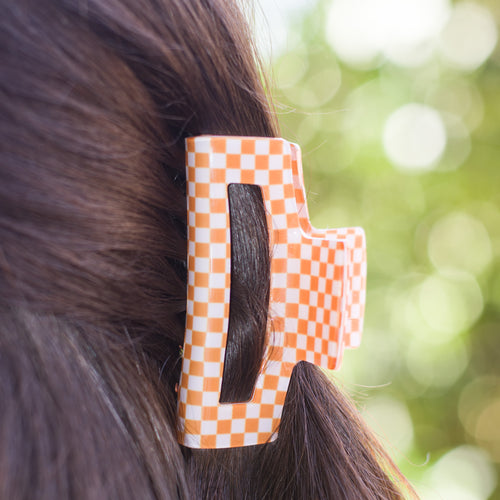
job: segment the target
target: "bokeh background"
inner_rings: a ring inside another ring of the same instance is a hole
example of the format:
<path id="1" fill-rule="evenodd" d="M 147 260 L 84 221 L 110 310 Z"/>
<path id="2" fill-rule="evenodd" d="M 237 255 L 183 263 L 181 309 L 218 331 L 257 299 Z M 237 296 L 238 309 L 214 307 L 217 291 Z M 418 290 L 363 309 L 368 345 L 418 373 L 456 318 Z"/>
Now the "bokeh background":
<path id="1" fill-rule="evenodd" d="M 365 416 L 424 500 L 475 500 L 500 499 L 500 49 L 499 45 L 500 1 L 397 0 L 259 0 L 251 13 L 264 63 L 271 76 L 271 88 L 284 137 L 302 145 L 308 203 L 313 224 L 320 228 L 360 225 L 366 229 L 368 246 L 368 285 L 366 321 L 362 348 L 346 353 L 342 370 L 334 376 L 354 397 Z"/>

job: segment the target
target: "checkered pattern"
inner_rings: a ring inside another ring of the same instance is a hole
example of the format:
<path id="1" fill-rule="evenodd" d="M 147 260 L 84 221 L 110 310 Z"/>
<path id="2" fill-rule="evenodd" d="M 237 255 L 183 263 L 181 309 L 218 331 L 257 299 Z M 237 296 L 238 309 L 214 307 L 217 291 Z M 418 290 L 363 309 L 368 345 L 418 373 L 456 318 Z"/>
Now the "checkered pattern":
<path id="1" fill-rule="evenodd" d="M 188 275 L 187 314 L 183 364 L 179 388 L 179 439 L 182 444 L 195 448 L 222 448 L 261 444 L 275 439 L 292 370 L 296 363 L 303 360 L 331 369 L 339 368 L 344 347 L 357 347 L 360 343 L 365 297 L 366 275 L 366 258 L 364 232 L 359 228 L 317 230 L 310 225 L 305 198 L 299 147 L 282 139 L 209 136 L 200 136 L 186 140 L 188 227 Z M 271 250 L 271 283 L 268 340 L 263 366 L 252 398 L 248 403 L 219 403 L 229 315 L 230 273 L 230 230 L 227 186 L 232 183 L 256 184 L 261 187 L 267 215 Z"/>

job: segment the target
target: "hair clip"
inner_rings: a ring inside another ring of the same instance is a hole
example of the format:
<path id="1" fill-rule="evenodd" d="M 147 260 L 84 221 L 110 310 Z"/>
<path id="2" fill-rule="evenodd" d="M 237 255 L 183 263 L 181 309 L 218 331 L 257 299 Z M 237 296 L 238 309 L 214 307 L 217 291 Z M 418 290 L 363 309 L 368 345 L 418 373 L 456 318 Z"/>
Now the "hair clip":
<path id="1" fill-rule="evenodd" d="M 312 227 L 308 217 L 299 146 L 279 138 L 200 136 L 186 139 L 187 202 L 188 216 L 188 272 L 187 313 L 182 369 L 178 392 L 179 442 L 191 448 L 224 448 L 262 444 L 276 439 L 283 407 L 293 367 L 300 361 L 307 361 L 329 369 L 339 369 L 344 348 L 354 348 L 360 345 L 365 299 L 366 275 L 366 250 L 364 233 L 361 228 L 350 228 L 319 230 Z M 230 274 L 230 224 L 227 186 L 232 183 L 253 184 L 261 187 L 265 206 L 272 254 L 268 333 L 268 344 L 252 398 L 245 403 L 220 403 L 229 314 Z"/>

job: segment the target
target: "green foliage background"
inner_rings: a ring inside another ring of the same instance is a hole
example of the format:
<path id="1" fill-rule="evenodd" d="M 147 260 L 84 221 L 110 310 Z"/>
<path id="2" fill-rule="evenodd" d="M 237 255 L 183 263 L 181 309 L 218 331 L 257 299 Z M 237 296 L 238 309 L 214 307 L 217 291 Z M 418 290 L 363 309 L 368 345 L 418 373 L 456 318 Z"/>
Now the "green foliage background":
<path id="1" fill-rule="evenodd" d="M 330 3 L 322 1 L 294 16 L 289 28 L 290 47 L 273 60 L 272 76 L 282 136 L 301 144 L 312 224 L 319 228 L 359 225 L 366 229 L 368 249 L 368 286 L 366 319 L 362 348 L 345 354 L 342 370 L 334 376 L 352 394 L 401 467 L 424 499 L 500 499 L 499 477 L 500 447 L 500 55 L 499 44 L 488 60 L 474 71 L 460 71 L 436 57 L 412 69 L 399 67 L 381 58 L 377 67 L 367 70 L 353 69 L 341 62 L 325 38 L 325 21 Z M 438 111 L 449 129 L 447 147 L 438 164 L 429 171 L 416 172 L 395 168 L 384 151 L 382 139 L 384 125 L 391 112 L 409 102 L 425 104 Z M 477 2 L 488 7 L 500 25 L 500 3 L 496 0 Z M 464 129 L 453 134 L 452 116 L 459 116 Z"/>

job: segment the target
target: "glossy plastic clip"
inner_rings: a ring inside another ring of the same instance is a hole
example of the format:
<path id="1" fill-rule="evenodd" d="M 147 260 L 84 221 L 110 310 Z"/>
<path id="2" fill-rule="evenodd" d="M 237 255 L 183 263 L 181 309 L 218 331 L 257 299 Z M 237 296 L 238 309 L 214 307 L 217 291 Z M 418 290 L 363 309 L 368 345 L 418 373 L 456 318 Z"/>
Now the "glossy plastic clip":
<path id="1" fill-rule="evenodd" d="M 182 371 L 178 392 L 179 442 L 191 448 L 225 448 L 260 444 L 275 440 L 293 367 L 300 361 L 307 361 L 329 369 L 339 369 L 344 349 L 360 345 L 365 299 L 366 273 L 366 251 L 364 231 L 360 228 L 317 230 L 310 225 L 306 203 L 299 146 L 279 138 L 200 136 L 186 139 L 188 238 L 188 271 L 187 314 Z M 243 403 L 219 403 L 223 373 L 229 314 L 231 255 L 228 185 L 232 183 L 254 184 L 261 187 L 266 210 L 271 252 L 271 290 L 266 352 L 251 401 Z"/>

